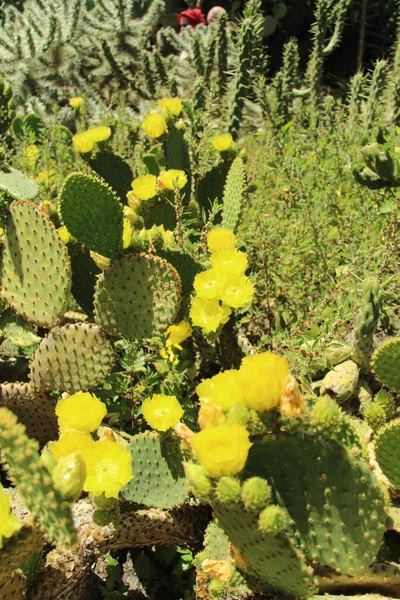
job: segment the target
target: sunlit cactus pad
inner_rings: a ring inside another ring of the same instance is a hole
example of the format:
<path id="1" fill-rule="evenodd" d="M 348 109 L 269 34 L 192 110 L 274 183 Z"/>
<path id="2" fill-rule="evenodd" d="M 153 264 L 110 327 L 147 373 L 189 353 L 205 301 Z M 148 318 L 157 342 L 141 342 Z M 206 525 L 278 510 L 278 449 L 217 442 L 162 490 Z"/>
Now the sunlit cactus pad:
<path id="1" fill-rule="evenodd" d="M 67 177 L 60 194 L 60 211 L 63 222 L 71 234 L 81 243 L 85 244 L 89 249 L 109 258 L 114 258 L 120 255 L 122 251 L 123 212 L 117 195 L 107 184 L 95 177 L 79 173 L 73 173 Z"/>
<path id="2" fill-rule="evenodd" d="M 383 385 L 396 392 L 400 392 L 400 337 L 389 340 L 382 344 L 374 353 L 372 359 L 372 369 L 376 376 Z"/>
<path id="3" fill-rule="evenodd" d="M 381 429 L 375 441 L 375 452 L 378 463 L 384 474 L 389 480 L 394 487 L 400 490 L 400 419 L 395 419 Z"/>
<path id="4" fill-rule="evenodd" d="M 21 172 L 11 168 L 9 172 L 0 172 L 0 190 L 4 191 L 12 197 L 18 200 L 31 200 L 36 197 L 39 191 L 39 187 L 36 181 L 27 177 Z"/>
<path id="5" fill-rule="evenodd" d="M 165 434 L 161 435 L 157 432 L 153 431 L 135 435 L 129 446 L 133 459 L 134 467 L 134 478 L 122 489 L 122 494 L 127 500 L 155 508 L 171 509 L 183 503 L 188 495 L 187 483 L 184 473 L 179 441 Z"/>
<path id="6" fill-rule="evenodd" d="M 175 269 L 166 261 L 154 255 L 139 254 L 126 256 L 113 262 L 98 279 L 95 296 L 95 315 L 96 321 L 105 331 L 111 335 L 137 339 L 148 338 L 163 333 L 173 322 L 179 309 L 181 294 L 181 285 L 179 276 Z"/>
<path id="7" fill-rule="evenodd" d="M 31 366 L 30 378 L 32 387 L 40 391 L 52 390 L 65 391 L 70 393 L 82 390 L 87 390 L 102 383 L 112 370 L 115 360 L 115 354 L 111 343 L 103 332 L 96 325 L 86 324 L 71 324 L 65 326 L 53 328 L 42 341 L 35 353 Z"/>
<path id="8" fill-rule="evenodd" d="M 52 223 L 45 218 L 35 205 L 29 202 L 21 201 L 12 202 L 3 238 L 4 242 L 3 260 L 1 267 L 1 296 L 17 313 L 22 315 L 35 324 L 46 327 L 50 327 L 59 323 L 66 309 L 70 287 L 70 264 L 67 251 Z"/>

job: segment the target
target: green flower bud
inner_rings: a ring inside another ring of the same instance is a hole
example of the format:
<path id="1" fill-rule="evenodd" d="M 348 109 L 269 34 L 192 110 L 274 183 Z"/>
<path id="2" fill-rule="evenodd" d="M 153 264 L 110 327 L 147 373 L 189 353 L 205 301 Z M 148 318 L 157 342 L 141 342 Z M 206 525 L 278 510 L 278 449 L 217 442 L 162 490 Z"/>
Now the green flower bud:
<path id="1" fill-rule="evenodd" d="M 59 459 L 52 472 L 52 479 L 55 487 L 65 498 L 78 499 L 81 493 L 86 476 L 86 469 L 83 455 L 79 453 L 72 453 Z"/>
<path id="2" fill-rule="evenodd" d="M 387 420 L 393 416 L 395 409 L 395 403 L 392 394 L 388 391 L 382 388 L 376 395 L 374 399 L 374 402 L 383 408 Z"/>
<path id="3" fill-rule="evenodd" d="M 191 462 L 185 462 L 184 465 L 185 475 L 188 481 L 191 491 L 197 496 L 203 497 L 207 497 L 210 493 L 212 489 L 212 483 L 210 478 L 206 470 L 201 465 L 195 464 Z"/>
<path id="4" fill-rule="evenodd" d="M 344 342 L 334 342 L 327 348 L 325 352 L 325 356 L 330 363 L 334 366 L 343 362 L 347 360 L 351 357 L 352 351 L 352 346 Z"/>
<path id="5" fill-rule="evenodd" d="M 376 434 L 385 424 L 386 420 L 386 415 L 383 407 L 375 402 L 371 402 L 365 409 L 363 413 L 364 418 L 367 423 Z"/>
<path id="6" fill-rule="evenodd" d="M 229 476 L 224 476 L 219 479 L 216 488 L 216 492 L 218 500 L 223 503 L 236 504 L 240 502 L 241 498 L 241 486 L 239 480 L 233 477 Z"/>
<path id="7" fill-rule="evenodd" d="M 224 584 L 220 581 L 217 579 L 212 579 L 208 586 L 208 591 L 210 595 L 216 598 L 220 598 L 224 590 Z"/>
<path id="8" fill-rule="evenodd" d="M 246 511 L 259 512 L 270 503 L 272 492 L 271 488 L 266 480 L 259 477 L 253 477 L 243 482 L 241 497 L 245 507 Z"/>
<path id="9" fill-rule="evenodd" d="M 259 529 L 262 533 L 268 534 L 275 535 L 279 534 L 287 525 L 288 521 L 287 513 L 284 509 L 277 505 L 270 505 L 263 510 L 260 514 L 258 523 Z"/>
<path id="10" fill-rule="evenodd" d="M 341 410 L 335 401 L 330 397 L 330 396 L 326 395 L 321 397 L 316 401 L 312 411 L 312 416 L 317 419 L 324 422 L 329 423 L 334 421 L 339 418 L 341 414 Z"/>

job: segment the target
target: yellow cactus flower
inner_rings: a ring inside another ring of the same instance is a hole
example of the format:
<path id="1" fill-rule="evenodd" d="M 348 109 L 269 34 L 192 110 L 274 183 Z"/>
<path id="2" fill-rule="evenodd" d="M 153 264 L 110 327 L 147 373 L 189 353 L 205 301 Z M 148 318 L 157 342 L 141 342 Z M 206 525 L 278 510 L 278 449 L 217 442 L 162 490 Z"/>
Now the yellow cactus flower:
<path id="1" fill-rule="evenodd" d="M 55 172 L 53 169 L 49 169 L 51 170 L 40 171 L 35 178 L 38 183 L 42 183 L 46 185 L 49 185 L 54 180 L 55 176 Z"/>
<path id="2" fill-rule="evenodd" d="M 4 232 L 4 229 L 0 227 L 0 236 L 2 236 Z"/>
<path id="3" fill-rule="evenodd" d="M 62 226 L 57 229 L 57 232 L 62 241 L 67 245 L 72 239 L 72 237 L 70 233 L 66 227 L 64 226 Z"/>
<path id="4" fill-rule="evenodd" d="M 21 528 L 21 524 L 15 516 L 11 511 L 10 505 L 11 501 L 11 495 L 5 493 L 1 485 L 0 486 L 0 548 L 4 547 L 3 546 L 3 538 L 9 538 Z"/>
<path id="5" fill-rule="evenodd" d="M 222 296 L 225 288 L 226 280 L 226 276 L 217 269 L 208 269 L 208 270 L 198 273 L 195 277 L 193 285 L 195 291 L 198 297 L 203 299 L 216 300 L 220 299 Z"/>
<path id="6" fill-rule="evenodd" d="M 147 175 L 143 175 L 136 178 L 132 181 L 132 188 L 135 195 L 138 199 L 143 201 L 148 200 L 156 196 L 157 192 L 157 176 L 148 174 Z M 135 208 L 132 206 L 130 207 L 135 211 L 138 207 Z"/>
<path id="7" fill-rule="evenodd" d="M 226 151 L 232 147 L 233 143 L 233 139 L 231 135 L 229 134 L 219 134 L 221 135 L 214 136 L 212 137 L 211 142 L 213 146 L 217 151 L 221 152 Z"/>
<path id="8" fill-rule="evenodd" d="M 69 104 L 72 108 L 77 109 L 84 103 L 84 99 L 81 97 L 73 97 L 69 99 Z"/>
<path id="9" fill-rule="evenodd" d="M 65 498 L 78 499 L 83 489 L 83 485 L 86 477 L 86 468 L 84 460 L 84 456 L 80 453 L 76 452 L 60 458 L 51 473 L 54 486 L 62 495 Z"/>
<path id="10" fill-rule="evenodd" d="M 224 424 L 226 421 L 226 417 L 221 408 L 217 406 L 210 401 L 203 399 L 198 413 L 198 422 L 200 429 L 204 429 L 206 427 L 215 427 Z"/>
<path id="11" fill-rule="evenodd" d="M 248 266 L 248 259 L 246 253 L 233 249 L 227 249 L 211 254 L 210 259 L 211 264 L 214 268 L 219 270 L 224 273 L 232 275 L 237 275 L 244 274 Z"/>
<path id="12" fill-rule="evenodd" d="M 211 577 L 216 579 L 224 584 L 228 583 L 232 577 L 233 573 L 233 565 L 231 561 L 227 560 L 216 560 L 206 559 L 201 563 L 201 568 L 205 573 Z"/>
<path id="13" fill-rule="evenodd" d="M 305 411 L 305 403 L 297 382 L 293 376 L 289 374 L 286 378 L 279 404 L 279 410 L 284 417 L 297 417 Z"/>
<path id="14" fill-rule="evenodd" d="M 161 190 L 166 189 L 170 190 L 174 190 L 176 185 L 181 190 L 187 183 L 187 177 L 184 171 L 175 169 L 170 169 L 165 171 L 161 171 L 157 181 L 158 185 Z"/>
<path id="15" fill-rule="evenodd" d="M 220 298 L 224 304 L 232 308 L 240 308 L 251 302 L 254 294 L 254 287 L 246 275 L 236 275 L 235 277 L 231 277 L 225 285 L 223 292 Z"/>
<path id="16" fill-rule="evenodd" d="M 133 211 L 137 211 L 141 204 L 141 203 L 140 199 L 136 196 L 133 190 L 132 190 L 128 192 L 127 193 L 127 201 L 128 205 Z"/>
<path id="17" fill-rule="evenodd" d="M 87 153 L 92 151 L 95 143 L 94 139 L 86 132 L 82 132 L 74 135 L 72 139 L 74 148 L 78 153 Z"/>
<path id="18" fill-rule="evenodd" d="M 28 165 L 32 168 L 33 168 L 40 157 L 40 151 L 38 147 L 36 145 L 32 144 L 32 145 L 27 146 L 24 152 L 24 155 L 27 161 Z"/>
<path id="19" fill-rule="evenodd" d="M 47 447 L 56 461 L 63 457 L 67 456 L 74 453 L 79 453 L 85 456 L 91 449 L 94 442 L 90 434 L 90 433 L 78 431 L 68 431 L 60 436 L 59 440 L 50 442 Z"/>
<path id="20" fill-rule="evenodd" d="M 128 206 L 123 206 L 123 214 L 124 218 L 128 219 L 132 225 L 137 222 L 139 217 L 138 216 L 135 211 L 134 211 Z"/>
<path id="21" fill-rule="evenodd" d="M 183 320 L 178 323 L 179 324 L 169 326 L 167 332 L 168 338 L 165 346 L 175 346 L 180 344 L 192 335 L 192 329 L 190 325 L 187 321 Z"/>
<path id="22" fill-rule="evenodd" d="M 143 121 L 141 127 L 150 138 L 157 138 L 163 135 L 166 130 L 166 123 L 165 118 L 161 114 L 156 111 L 151 111 L 147 117 Z"/>
<path id="23" fill-rule="evenodd" d="M 176 97 L 169 97 L 158 100 L 158 107 L 163 111 L 173 116 L 177 116 L 181 113 L 182 109 L 182 102 L 180 98 Z"/>
<path id="24" fill-rule="evenodd" d="M 223 411 L 228 412 L 232 406 L 238 403 L 246 406 L 246 401 L 237 370 L 226 370 L 208 379 L 203 380 L 196 388 L 196 392 L 199 397 L 201 403 L 208 400 Z"/>
<path id="25" fill-rule="evenodd" d="M 112 260 L 99 254 L 93 251 L 90 251 L 90 255 L 96 264 L 98 268 L 102 270 L 106 269 L 109 265 L 111 261 Z"/>
<path id="26" fill-rule="evenodd" d="M 123 222 L 123 236 L 122 234 L 123 242 L 123 249 L 127 249 L 130 245 L 131 244 L 132 232 L 132 225 L 130 219 L 124 217 Z"/>
<path id="27" fill-rule="evenodd" d="M 216 332 L 219 327 L 227 322 L 231 313 L 231 309 L 224 305 L 221 306 L 217 300 L 211 300 L 195 297 L 192 301 L 190 312 L 190 317 L 192 321 L 193 325 L 201 327 L 206 334 L 213 332 Z"/>
<path id="28" fill-rule="evenodd" d="M 175 243 L 174 232 L 171 230 L 165 230 L 163 226 L 162 225 L 158 227 L 161 229 L 163 237 L 164 245 L 164 249 L 169 249 L 173 247 Z"/>
<path id="29" fill-rule="evenodd" d="M 143 416 L 147 423 L 154 429 L 160 431 L 164 431 L 175 426 L 180 420 L 184 412 L 180 404 L 175 396 L 171 396 L 160 394 L 156 394 L 142 402 L 142 410 Z"/>
<path id="30" fill-rule="evenodd" d="M 79 392 L 58 401 L 55 410 L 58 420 L 59 427 L 64 431 L 72 429 L 80 431 L 93 432 L 98 428 L 107 412 L 105 404 L 98 399 L 95 395 L 88 392 Z"/>
<path id="31" fill-rule="evenodd" d="M 103 439 L 93 443 L 93 447 L 85 458 L 86 470 L 86 478 L 84 483 L 83 490 L 94 496 L 98 496 L 104 494 L 106 498 L 118 498 L 119 492 L 133 477 L 132 464 L 132 457 L 129 451 L 123 446 L 117 442 L 114 442 L 108 439 Z"/>
<path id="32" fill-rule="evenodd" d="M 248 452 L 251 446 L 249 439 L 249 434 L 244 426 L 233 424 L 234 425 L 224 424 L 216 427 L 207 427 L 200 432 L 195 434 L 191 439 L 191 444 L 199 462 L 213 477 L 218 477 L 234 475 L 242 471 L 246 463 Z"/>
<path id="33" fill-rule="evenodd" d="M 218 227 L 209 231 L 207 238 L 207 242 L 208 248 L 210 253 L 214 253 L 218 252 L 222 250 L 235 249 L 236 241 L 236 237 L 233 231 L 226 229 L 222 227 Z"/>
<path id="34" fill-rule="evenodd" d="M 287 360 L 283 357 L 271 352 L 266 352 L 245 357 L 242 361 L 239 371 L 239 378 L 242 384 L 245 397 L 248 406 L 258 411 L 268 411 L 278 406 L 284 389 L 285 382 L 289 372 L 289 366 Z"/>
<path id="35" fill-rule="evenodd" d="M 101 142 L 107 140 L 111 135 L 111 131 L 110 127 L 106 126 L 98 126 L 96 127 L 90 128 L 85 132 L 90 139 L 97 143 L 97 142 Z"/>

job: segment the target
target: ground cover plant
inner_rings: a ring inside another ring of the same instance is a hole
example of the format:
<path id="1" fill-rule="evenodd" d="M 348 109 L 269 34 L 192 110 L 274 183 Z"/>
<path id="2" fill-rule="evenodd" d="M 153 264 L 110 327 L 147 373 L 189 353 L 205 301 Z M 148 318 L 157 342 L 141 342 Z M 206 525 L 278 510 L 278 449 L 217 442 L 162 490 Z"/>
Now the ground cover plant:
<path id="1" fill-rule="evenodd" d="M 207 30 L 187 28 L 181 36 L 168 26 L 156 32 L 152 27 L 164 10 L 162 1 L 144 2 L 136 13 L 130 2 L 69 3 L 26 0 L 22 13 L 10 9 L 0 36 L 1 52 L 9 52 L 0 87 L 1 168 L 0 177 L 0 596 L 2 600 L 129 598 L 253 598 L 376 595 L 399 598 L 400 382 L 399 246 L 400 131 L 398 126 L 400 77 L 400 34 L 390 58 L 379 60 L 371 71 L 354 74 L 344 95 L 326 88 L 322 74 L 326 58 L 337 51 L 351 2 L 316 1 L 307 64 L 303 66 L 295 38 L 285 44 L 280 69 L 270 72 L 263 37 L 268 17 L 257 0 L 247 1 L 239 19 L 227 28 L 225 15 Z M 33 28 L 39 10 L 49 22 L 47 34 Z M 118 40 L 106 37 L 118 22 Z M 20 50 L 13 44 L 19 30 Z"/>

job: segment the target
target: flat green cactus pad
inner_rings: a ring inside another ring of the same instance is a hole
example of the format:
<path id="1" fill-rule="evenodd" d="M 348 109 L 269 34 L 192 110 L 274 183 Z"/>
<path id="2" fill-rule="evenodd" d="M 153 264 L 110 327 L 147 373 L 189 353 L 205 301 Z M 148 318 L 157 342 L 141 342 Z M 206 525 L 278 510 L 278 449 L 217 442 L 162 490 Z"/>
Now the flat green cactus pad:
<path id="1" fill-rule="evenodd" d="M 51 390 L 65 391 L 70 393 L 87 390 L 101 384 L 111 372 L 115 361 L 115 354 L 111 343 L 103 332 L 95 325 L 79 323 L 53 328 L 40 344 L 35 353 L 31 366 L 30 376 L 31 384 L 34 389 L 42 391 Z"/>
<path id="2" fill-rule="evenodd" d="M 382 344 L 374 353 L 372 357 L 372 370 L 381 383 L 393 391 L 400 392 L 400 337 L 397 337 Z"/>
<path id="3" fill-rule="evenodd" d="M 91 168 L 106 181 L 117 194 L 123 203 L 126 203 L 127 192 L 131 190 L 131 183 L 134 177 L 130 166 L 122 157 L 107 150 L 96 153 L 94 158 L 89 161 Z"/>
<path id="4" fill-rule="evenodd" d="M 97 277 L 101 272 L 92 258 L 89 251 L 78 243 L 71 243 L 67 245 L 71 262 L 72 278 L 72 286 L 71 291 L 73 296 L 81 307 L 92 319 L 94 310 L 94 293 Z"/>
<path id="5" fill-rule="evenodd" d="M 229 170 L 227 177 L 223 195 L 223 211 L 222 226 L 228 229 L 235 231 L 239 223 L 246 191 L 246 181 L 244 165 L 243 161 L 241 157 L 237 157 L 233 162 Z"/>
<path id="6" fill-rule="evenodd" d="M 9 172 L 4 171 L 0 172 L 0 190 L 4 191 L 10 196 L 18 200 L 31 200 L 35 198 L 39 191 L 39 187 L 35 180 L 27 178 L 22 172 L 11 168 Z"/>
<path id="7" fill-rule="evenodd" d="M 362 458 L 359 446 L 347 446 L 339 442 L 336 436 L 322 435 L 305 428 L 302 432 L 293 433 L 283 432 L 277 436 L 267 435 L 260 442 L 255 442 L 250 450 L 245 474 L 267 477 L 273 484 L 275 490 L 290 514 L 294 531 L 308 559 L 340 570 L 345 573 L 356 574 L 373 561 L 377 553 L 384 533 L 386 516 L 382 492 L 377 481 Z"/>
<path id="8" fill-rule="evenodd" d="M 39 343 L 41 339 L 34 331 L 30 323 L 26 321 L 23 317 L 16 315 L 11 309 L 7 309 L 0 317 L 0 331 L 7 339 L 11 343 L 20 348 L 27 348 Z"/>
<path id="9" fill-rule="evenodd" d="M 172 324 L 179 309 L 181 294 L 181 287 L 179 275 L 173 267 L 166 261 L 154 255 L 139 254 L 126 256 L 111 263 L 98 279 L 95 297 L 95 313 L 96 321 L 105 331 L 111 335 L 137 339 L 148 338 L 162 333 Z"/>
<path id="10" fill-rule="evenodd" d="M 392 421 L 382 428 L 376 438 L 375 443 L 375 452 L 378 463 L 384 474 L 389 480 L 395 488 L 400 489 L 400 418 L 399 418 Z"/>
<path id="11" fill-rule="evenodd" d="M 72 173 L 65 181 L 60 194 L 60 211 L 63 222 L 71 234 L 81 243 L 86 245 L 89 249 L 109 258 L 118 257 L 122 252 L 123 210 L 116 193 L 105 183 L 95 177 L 79 173 Z"/>
<path id="12" fill-rule="evenodd" d="M 23 201 L 14 201 L 10 207 L 10 213 L 3 238 L 4 242 L 3 259 L 0 272 L 2 298 L 19 314 L 36 324 L 45 327 L 51 327 L 59 323 L 67 307 L 68 297 L 70 289 L 70 264 L 67 251 L 52 223 L 46 219 L 34 204 Z"/>
<path id="13" fill-rule="evenodd" d="M 171 436 L 152 431 L 139 434 L 132 439 L 129 448 L 133 458 L 134 470 L 134 478 L 122 489 L 122 494 L 126 500 L 156 508 L 171 509 L 181 504 L 187 499 L 188 493 L 187 483 L 184 473 L 179 441 Z"/>

